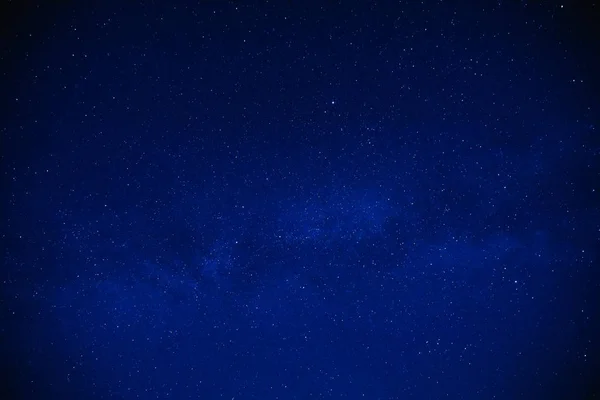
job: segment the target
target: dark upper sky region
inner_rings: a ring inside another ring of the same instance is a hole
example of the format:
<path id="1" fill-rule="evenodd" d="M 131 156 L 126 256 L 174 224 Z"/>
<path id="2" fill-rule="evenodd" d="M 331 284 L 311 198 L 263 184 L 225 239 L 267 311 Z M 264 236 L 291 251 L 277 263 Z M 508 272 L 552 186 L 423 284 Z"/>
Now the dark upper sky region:
<path id="1" fill-rule="evenodd" d="M 2 11 L 0 56 L 2 189 L 0 342 L 4 399 L 501 399 L 598 399 L 599 276 L 600 184 L 598 8 L 590 2 L 470 1 L 347 2 L 343 1 L 172 1 L 12 2 Z"/>

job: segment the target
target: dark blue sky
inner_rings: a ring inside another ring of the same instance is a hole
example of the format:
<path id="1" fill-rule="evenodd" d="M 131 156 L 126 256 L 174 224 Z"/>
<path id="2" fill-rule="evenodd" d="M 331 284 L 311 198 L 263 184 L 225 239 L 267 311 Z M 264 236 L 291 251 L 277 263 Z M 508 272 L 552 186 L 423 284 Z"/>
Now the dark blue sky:
<path id="1" fill-rule="evenodd" d="M 599 284 L 600 186 L 598 6 L 588 2 L 474 2 L 218 1 L 176 2 L 13 2 L 2 15 L 1 54 L 2 257 L 0 333 L 5 399 L 541 399 L 585 399 L 597 397 Z"/>

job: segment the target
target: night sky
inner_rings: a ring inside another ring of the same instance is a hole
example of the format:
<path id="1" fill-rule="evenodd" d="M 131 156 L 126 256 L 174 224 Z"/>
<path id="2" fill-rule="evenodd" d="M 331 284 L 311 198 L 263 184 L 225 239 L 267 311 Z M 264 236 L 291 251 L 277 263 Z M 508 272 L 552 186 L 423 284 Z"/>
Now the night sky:
<path id="1" fill-rule="evenodd" d="M 1 251 L 0 302 L 1 394 L 2 399 L 373 399 L 600 399 L 600 269 L 600 48 L 600 3 L 546 1 L 255 1 L 54 1 L 42 2 L 6 1 L 0 20 Z"/>

